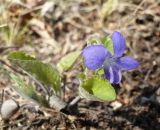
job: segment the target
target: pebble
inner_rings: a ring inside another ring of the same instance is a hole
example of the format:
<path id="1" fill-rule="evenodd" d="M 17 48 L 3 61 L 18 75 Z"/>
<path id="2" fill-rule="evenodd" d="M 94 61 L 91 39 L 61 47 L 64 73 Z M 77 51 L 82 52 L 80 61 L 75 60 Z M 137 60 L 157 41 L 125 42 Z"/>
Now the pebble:
<path id="1" fill-rule="evenodd" d="M 54 95 L 52 95 L 49 99 L 49 103 L 50 107 L 55 109 L 59 111 L 66 107 L 68 105 L 64 102 L 58 97 Z"/>
<path id="2" fill-rule="evenodd" d="M 1 113 L 2 119 L 6 120 L 10 118 L 18 109 L 19 107 L 17 102 L 11 99 L 4 101 L 1 107 Z"/>
<path id="3" fill-rule="evenodd" d="M 122 107 L 122 103 L 118 102 L 119 101 L 115 101 L 111 103 L 111 105 L 113 108 L 113 110 L 116 110 Z"/>

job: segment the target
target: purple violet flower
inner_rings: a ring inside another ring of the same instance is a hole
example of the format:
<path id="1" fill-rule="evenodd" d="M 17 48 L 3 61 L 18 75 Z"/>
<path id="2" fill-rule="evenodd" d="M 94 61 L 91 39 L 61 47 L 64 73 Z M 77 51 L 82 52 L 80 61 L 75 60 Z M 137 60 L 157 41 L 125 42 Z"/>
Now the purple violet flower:
<path id="1" fill-rule="evenodd" d="M 91 45 L 84 48 L 82 54 L 84 58 L 84 62 L 87 68 L 91 70 L 95 70 L 102 67 L 103 65 L 104 69 L 104 76 L 108 81 L 109 79 L 110 83 L 117 84 L 121 81 L 122 76 L 121 71 L 124 70 L 131 70 L 137 68 L 139 65 L 138 61 L 130 57 L 122 57 L 124 50 L 126 46 L 125 39 L 121 33 L 116 31 L 113 33 L 111 37 L 113 44 L 114 53 L 113 55 L 106 49 L 104 45 L 101 44 L 97 45 Z"/>

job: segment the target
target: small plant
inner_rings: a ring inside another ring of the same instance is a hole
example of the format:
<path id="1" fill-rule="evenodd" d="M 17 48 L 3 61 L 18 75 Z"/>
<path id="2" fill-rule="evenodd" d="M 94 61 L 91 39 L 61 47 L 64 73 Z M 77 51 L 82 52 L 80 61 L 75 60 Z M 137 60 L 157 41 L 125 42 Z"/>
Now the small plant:
<path id="1" fill-rule="evenodd" d="M 4 0 L 0 1 L 0 32 L 2 32 L 0 36 L 1 39 L 3 43 L 8 45 L 15 44 L 19 44 L 19 45 L 23 43 L 24 42 L 24 38 L 26 38 L 26 35 L 25 35 L 28 29 L 28 23 L 23 21 L 22 19 L 23 15 L 22 14 L 24 13 L 17 13 L 18 11 L 16 13 L 16 7 L 15 10 L 11 9 L 14 8 L 14 1 L 10 0 L 12 1 L 2 1 Z"/>
<path id="2" fill-rule="evenodd" d="M 81 51 L 72 52 L 62 58 L 58 63 L 57 67 L 49 64 L 44 63 L 33 57 L 22 52 L 12 52 L 8 55 L 8 59 L 12 62 L 11 63 L 17 66 L 35 82 L 35 84 L 30 84 L 25 82 L 16 74 L 11 73 L 10 76 L 12 80 L 16 83 L 15 88 L 21 95 L 29 98 L 46 107 L 53 108 L 59 111 L 63 109 L 71 109 L 71 106 L 75 105 L 81 98 L 88 99 L 94 101 L 108 102 L 116 99 L 116 93 L 114 87 L 112 87 L 112 84 L 116 84 L 120 83 L 122 75 L 121 72 L 124 70 L 131 70 L 136 68 L 140 65 L 137 61 L 130 57 L 122 57 L 123 53 L 126 46 L 125 39 L 121 33 L 117 31 L 114 31 L 111 37 L 105 37 L 98 39 L 91 39 L 90 44 Z M 62 92 L 61 89 L 61 80 L 64 72 L 71 70 L 76 63 L 76 61 L 81 61 L 82 66 L 82 71 L 77 77 L 79 80 L 79 94 L 73 101 L 68 104 L 63 101 L 61 97 Z M 41 95 L 36 91 L 36 86 L 41 88 L 42 92 Z"/>

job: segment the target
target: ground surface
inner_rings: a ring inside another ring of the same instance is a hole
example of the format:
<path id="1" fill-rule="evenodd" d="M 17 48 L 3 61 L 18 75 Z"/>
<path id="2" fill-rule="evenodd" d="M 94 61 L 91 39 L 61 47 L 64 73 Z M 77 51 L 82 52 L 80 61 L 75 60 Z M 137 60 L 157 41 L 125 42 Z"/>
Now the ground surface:
<path id="1" fill-rule="evenodd" d="M 21 14 L 21 24 L 29 24 L 28 29 L 24 34 L 15 40 L 10 43 L 6 44 L 2 37 L 2 32 L 0 32 L 0 58 L 6 61 L 6 55 L 13 50 L 23 50 L 34 55 L 45 62 L 56 64 L 59 59 L 67 53 L 75 50 L 82 49 L 86 44 L 87 39 L 92 36 L 110 34 L 115 30 L 121 30 L 127 39 L 127 48 L 125 54 L 130 55 L 137 59 L 141 64 L 139 68 L 131 72 L 124 72 L 122 83 L 114 87 L 117 89 L 117 100 L 113 102 L 109 103 L 92 102 L 83 100 L 78 103 L 79 111 L 73 115 L 64 115 L 58 112 L 47 110 L 44 108 L 39 108 L 27 100 L 20 99 L 12 88 L 12 84 L 1 68 L 0 77 L 0 93 L 4 92 L 3 99 L 14 98 L 20 105 L 18 112 L 8 121 L 1 120 L 1 129 L 20 130 L 27 130 L 42 129 L 46 130 L 55 129 L 83 129 L 92 130 L 96 129 L 101 130 L 160 130 L 160 50 L 160 2 L 157 0 L 122 0 L 113 12 L 104 20 L 103 25 L 100 19 L 100 9 L 101 11 L 103 1 L 97 1 L 93 0 L 89 1 L 85 0 L 80 1 L 80 0 L 70 2 L 60 1 L 56 3 L 51 10 L 47 12 L 44 16 L 40 16 L 39 13 L 44 2 L 40 1 L 36 3 L 29 0 L 26 0 L 24 5 L 20 6 L 16 4 L 10 7 L 10 17 L 16 21 L 19 14 Z M 76 94 L 78 83 L 75 76 L 77 75 L 79 68 L 66 74 L 66 91 L 65 100 L 67 101 L 72 99 Z M 7 50 L 6 46 L 13 46 Z M 28 6 L 32 6 L 32 8 L 28 8 Z"/>

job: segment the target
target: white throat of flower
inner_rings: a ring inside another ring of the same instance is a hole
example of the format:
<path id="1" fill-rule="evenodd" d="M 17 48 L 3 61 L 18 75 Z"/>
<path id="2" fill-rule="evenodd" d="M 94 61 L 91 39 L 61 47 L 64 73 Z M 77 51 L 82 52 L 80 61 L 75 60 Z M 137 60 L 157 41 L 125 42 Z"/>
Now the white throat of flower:
<path id="1" fill-rule="evenodd" d="M 107 57 L 104 62 L 103 65 L 104 67 L 108 67 L 113 65 L 117 59 L 118 58 L 110 57 L 109 58 Z"/>

